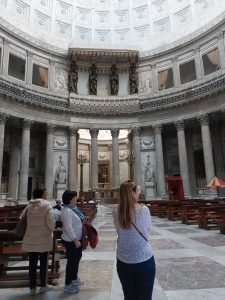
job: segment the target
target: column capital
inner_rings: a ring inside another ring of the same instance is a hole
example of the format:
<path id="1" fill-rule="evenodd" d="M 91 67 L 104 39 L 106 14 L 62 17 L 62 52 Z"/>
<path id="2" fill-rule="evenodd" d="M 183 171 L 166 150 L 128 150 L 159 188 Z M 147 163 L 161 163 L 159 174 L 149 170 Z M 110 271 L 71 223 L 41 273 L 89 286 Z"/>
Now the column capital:
<path id="1" fill-rule="evenodd" d="M 162 124 L 158 123 L 159 124 L 155 124 L 152 126 L 154 133 L 155 134 L 161 134 L 162 130 Z"/>
<path id="2" fill-rule="evenodd" d="M 118 138 L 120 130 L 121 129 L 119 129 L 113 128 L 115 129 L 111 129 L 111 134 L 112 138 L 116 138 L 117 137 Z"/>
<path id="3" fill-rule="evenodd" d="M 200 50 L 200 47 L 198 46 L 193 49 L 194 50 L 194 54 L 198 54 Z"/>
<path id="4" fill-rule="evenodd" d="M 93 138 L 97 138 L 98 137 L 99 129 L 93 128 L 89 129 L 89 131 L 92 139 Z"/>
<path id="5" fill-rule="evenodd" d="M 217 40 L 223 39 L 224 37 L 224 32 L 222 32 L 224 31 L 220 32 L 218 36 L 217 35 Z"/>
<path id="6" fill-rule="evenodd" d="M 184 121 L 182 120 L 178 120 L 174 122 L 175 128 L 176 126 L 177 131 L 182 130 L 184 130 Z"/>
<path id="7" fill-rule="evenodd" d="M 27 56 L 32 58 L 33 56 L 33 52 L 29 51 L 27 51 Z"/>
<path id="8" fill-rule="evenodd" d="M 78 128 L 71 126 L 69 128 L 68 126 L 68 131 L 70 136 L 77 136 L 78 132 Z"/>
<path id="9" fill-rule="evenodd" d="M 141 132 L 140 127 L 135 127 L 131 129 L 132 135 L 135 136 L 140 136 L 140 130 Z"/>
<path id="10" fill-rule="evenodd" d="M 173 58 L 172 56 L 172 61 L 173 63 L 178 62 L 178 56 L 174 56 Z"/>
<path id="11" fill-rule="evenodd" d="M 4 113 L 0 113 L 0 124 L 5 124 L 7 120 L 9 117 L 8 115 Z"/>
<path id="12" fill-rule="evenodd" d="M 55 61 L 51 60 L 50 60 L 49 64 L 50 62 L 50 66 L 55 66 Z"/>
<path id="13" fill-rule="evenodd" d="M 54 124 L 46 124 L 47 135 L 48 134 L 54 134 L 56 127 L 56 125 Z"/>
<path id="14" fill-rule="evenodd" d="M 23 129 L 26 130 L 30 130 L 33 124 L 33 121 L 28 119 L 23 119 Z"/>
<path id="15" fill-rule="evenodd" d="M 4 38 L 3 40 L 3 44 L 4 46 L 8 46 L 10 43 L 10 41 L 8 39 Z"/>
<path id="16" fill-rule="evenodd" d="M 201 125 L 201 126 L 206 125 L 210 124 L 209 123 L 209 119 L 207 114 L 200 114 L 197 118 Z"/>

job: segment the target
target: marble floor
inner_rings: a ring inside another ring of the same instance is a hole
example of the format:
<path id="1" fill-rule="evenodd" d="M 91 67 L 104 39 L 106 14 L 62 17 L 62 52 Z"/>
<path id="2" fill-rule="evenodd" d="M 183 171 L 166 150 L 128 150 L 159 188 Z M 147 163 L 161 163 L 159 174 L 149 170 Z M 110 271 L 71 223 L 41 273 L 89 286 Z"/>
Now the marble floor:
<path id="1" fill-rule="evenodd" d="M 177 221 L 170 221 L 153 217 L 153 229 L 151 235 L 151 240 L 155 255 L 157 270 L 157 276 L 154 288 L 153 300 L 220 300 L 225 300 L 225 235 L 221 235 L 218 230 L 213 230 L 207 231 L 199 228 L 195 225 L 184 225 Z M 56 283 L 52 291 L 44 294 L 33 297 L 38 300 L 48 299 L 99 300 L 122 300 L 123 296 L 119 280 L 117 276 L 115 263 L 116 235 L 113 225 L 112 218 L 112 206 L 106 206 L 100 205 L 94 223 L 99 232 L 100 240 L 99 244 L 96 249 L 89 249 L 83 252 L 83 257 L 80 266 L 79 276 L 86 283 L 81 288 L 79 293 L 75 295 L 63 294 L 65 259 L 60 260 L 61 269 L 60 279 Z M 12 282 L 7 285 L 0 285 L 0 300 L 25 300 L 32 299 L 26 286 L 27 282 L 21 288 L 20 284 L 12 288 Z"/>

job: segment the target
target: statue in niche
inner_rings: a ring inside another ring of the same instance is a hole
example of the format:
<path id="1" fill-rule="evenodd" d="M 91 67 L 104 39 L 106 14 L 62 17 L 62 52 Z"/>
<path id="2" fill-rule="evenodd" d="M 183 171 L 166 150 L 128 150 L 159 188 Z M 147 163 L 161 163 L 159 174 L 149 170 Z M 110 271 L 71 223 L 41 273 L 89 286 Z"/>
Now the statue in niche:
<path id="1" fill-rule="evenodd" d="M 96 66 L 94 63 L 91 67 L 91 73 L 89 75 L 89 91 L 90 95 L 97 95 L 97 77 Z"/>
<path id="2" fill-rule="evenodd" d="M 111 95 L 118 95 L 119 85 L 119 78 L 117 69 L 115 65 L 113 65 L 111 69 L 110 79 Z"/>
<path id="3" fill-rule="evenodd" d="M 69 75 L 69 91 L 77 94 L 78 93 L 77 89 L 78 77 L 78 72 L 76 62 L 72 62 L 71 67 L 71 69 Z"/>
<path id="4" fill-rule="evenodd" d="M 55 182 L 58 184 L 66 184 L 67 178 L 67 172 L 63 161 L 61 155 L 59 158 L 59 164 L 56 170 L 55 178 Z"/>
<path id="5" fill-rule="evenodd" d="M 144 168 L 144 176 L 145 182 L 154 182 L 154 169 L 153 165 L 150 161 L 149 158 L 150 160 L 150 155 L 146 156 L 148 157 L 148 161 L 147 161 L 146 165 L 142 164 Z"/>
<path id="6" fill-rule="evenodd" d="M 134 63 L 131 64 L 129 79 L 130 87 L 130 94 L 137 94 L 138 92 L 138 74 L 136 72 L 136 64 Z"/>

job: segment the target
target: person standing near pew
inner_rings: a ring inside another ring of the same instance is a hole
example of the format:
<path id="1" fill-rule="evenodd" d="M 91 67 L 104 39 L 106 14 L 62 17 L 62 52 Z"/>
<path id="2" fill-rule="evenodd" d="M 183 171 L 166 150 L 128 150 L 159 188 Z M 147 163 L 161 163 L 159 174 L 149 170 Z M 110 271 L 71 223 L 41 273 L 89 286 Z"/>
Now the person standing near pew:
<path id="1" fill-rule="evenodd" d="M 23 212 L 22 215 L 26 213 L 27 215 L 27 225 L 25 234 L 22 243 L 22 249 L 29 252 L 29 279 L 30 295 L 37 295 L 36 287 L 37 267 L 38 259 L 40 259 L 40 287 L 39 294 L 48 292 L 52 288 L 47 285 L 48 259 L 48 252 L 52 250 L 53 240 L 53 231 L 55 227 L 55 220 L 53 210 L 50 204 L 47 200 L 47 193 L 45 189 L 37 188 L 33 192 L 33 200 L 30 200 L 29 203 Z"/>
<path id="2" fill-rule="evenodd" d="M 62 243 L 66 250 L 67 263 L 66 266 L 65 280 L 64 293 L 79 293 L 79 287 L 84 284 L 78 277 L 79 264 L 82 256 L 81 240 L 82 232 L 82 223 L 85 217 L 82 212 L 78 209 L 77 204 L 77 192 L 75 191 L 66 190 L 62 196 L 63 203 L 64 205 L 61 210 L 61 219 L 63 226 L 63 232 L 61 236 Z"/>
<path id="3" fill-rule="evenodd" d="M 123 290 L 125 300 L 151 300 L 153 289 L 156 270 L 152 247 L 149 241 L 148 237 L 150 233 L 151 225 L 151 217 L 149 209 L 144 205 L 138 203 L 140 191 L 135 183 L 129 180 L 122 183 L 120 187 L 119 198 L 119 203 L 118 207 L 114 209 L 113 214 L 114 224 L 118 235 L 117 244 L 117 271 Z"/>

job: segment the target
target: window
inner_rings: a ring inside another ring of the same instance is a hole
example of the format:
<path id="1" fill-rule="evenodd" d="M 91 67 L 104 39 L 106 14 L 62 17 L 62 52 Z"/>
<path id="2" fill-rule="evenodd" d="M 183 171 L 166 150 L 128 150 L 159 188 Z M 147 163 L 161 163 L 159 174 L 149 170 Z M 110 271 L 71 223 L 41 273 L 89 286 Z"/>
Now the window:
<path id="1" fill-rule="evenodd" d="M 204 68 L 204 74 L 207 75 L 216 71 L 220 69 L 220 65 L 218 49 L 216 47 L 216 49 L 202 56 Z"/>
<path id="2" fill-rule="evenodd" d="M 41 87 L 48 88 L 48 69 L 43 67 L 36 64 L 33 64 L 32 84 L 36 85 Z"/>
<path id="3" fill-rule="evenodd" d="M 180 74 L 181 84 L 184 84 L 191 81 L 196 80 L 196 76 L 195 61 L 193 60 L 182 64 L 179 66 L 180 70 Z"/>
<path id="4" fill-rule="evenodd" d="M 23 59 L 15 55 L 10 53 L 9 56 L 8 71 L 8 75 L 9 75 L 16 78 L 24 81 L 25 79 L 25 71 L 26 63 L 25 59 Z"/>
<path id="5" fill-rule="evenodd" d="M 158 87 L 160 91 L 166 89 L 173 87 L 173 72 L 171 67 L 170 69 L 169 69 L 162 71 L 158 72 Z"/>

